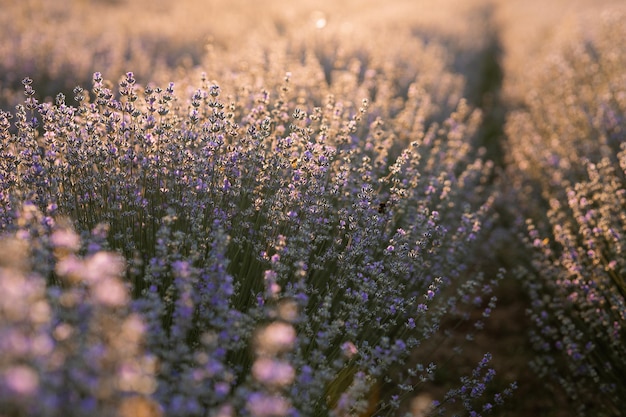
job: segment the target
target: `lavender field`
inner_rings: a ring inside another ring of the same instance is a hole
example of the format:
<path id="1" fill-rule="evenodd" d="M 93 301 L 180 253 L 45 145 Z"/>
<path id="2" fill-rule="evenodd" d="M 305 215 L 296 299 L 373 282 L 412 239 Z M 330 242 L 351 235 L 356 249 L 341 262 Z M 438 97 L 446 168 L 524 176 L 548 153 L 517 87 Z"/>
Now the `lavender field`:
<path id="1" fill-rule="evenodd" d="M 348 0 L 342 1 L 150 0 L 0 1 L 0 417 L 134 417 L 613 416 L 626 416 L 626 169 L 626 5 L 617 0 Z"/>

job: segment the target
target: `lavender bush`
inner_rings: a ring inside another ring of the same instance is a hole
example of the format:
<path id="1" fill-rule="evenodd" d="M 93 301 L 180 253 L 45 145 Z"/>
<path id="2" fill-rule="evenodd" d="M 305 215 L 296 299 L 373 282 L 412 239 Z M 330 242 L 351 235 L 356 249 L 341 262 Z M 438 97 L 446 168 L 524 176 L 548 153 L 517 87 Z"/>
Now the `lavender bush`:
<path id="1" fill-rule="evenodd" d="M 365 98 L 358 107 L 329 96 L 320 108 L 297 100 L 289 76 L 272 91 L 225 94 L 218 85 L 205 79 L 186 101 L 176 96 L 173 86 L 139 88 L 131 72 L 122 79 L 118 91 L 111 91 L 96 72 L 91 93 L 76 87 L 77 108 L 58 95 L 55 103 L 39 103 L 28 79 L 24 80 L 26 102 L 17 108 L 13 127 L 3 113 L 3 228 L 21 242 L 24 234 L 32 237 L 31 269 L 40 284 L 47 283 L 51 297 L 65 297 L 66 280 L 116 284 L 114 307 L 122 306 L 145 330 L 137 355 L 112 359 L 112 373 L 125 371 L 126 362 L 152 364 L 139 391 L 168 415 L 240 414 L 249 415 L 348 415 L 369 409 L 381 415 L 393 413 L 409 393 L 434 376 L 435 363 L 413 364 L 395 379 L 395 387 L 370 404 L 368 398 L 385 383 L 393 382 L 389 372 L 437 331 L 444 314 L 459 316 L 489 296 L 498 277 L 467 276 L 473 246 L 491 209 L 488 188 L 483 187 L 490 165 L 472 157 L 471 142 L 480 118 L 463 103 L 441 124 L 409 126 L 409 133 L 395 120 L 389 128 Z M 476 371 L 443 399 L 438 409 L 458 399 L 468 411 L 492 408 L 494 400 L 480 402 L 493 374 L 487 356 Z M 50 415 L 119 412 L 118 397 L 123 378 L 118 376 L 108 398 L 99 398 L 89 391 L 78 394 L 51 389 L 60 398 L 73 395 L 90 404 L 72 410 L 50 407 Z M 80 246 L 75 234 L 67 233 L 71 262 L 58 256 L 56 218 L 70 218 L 83 240 Z M 62 304 L 51 315 L 66 328 L 87 326 L 88 315 L 77 315 Z M 118 252 L 128 261 L 123 273 L 135 300 L 129 300 L 117 281 L 106 281 L 122 272 L 103 250 Z M 40 410 L 9 398 L 5 399 L 23 415 L 37 415 Z M 28 368 L 33 381 L 48 379 L 49 369 Z M 88 383 L 100 387 L 106 374 L 96 370 Z M 33 383 L 27 397 L 49 388 Z M 43 286 L 35 294 L 49 304 Z M 116 271 L 97 270 L 100 261 Z M 2 373 L 9 384 L 13 367 Z M 419 139 L 406 144 L 404 136 Z M 9 320 L 10 329 L 22 326 Z M 90 362 L 81 356 L 78 365 Z M 396 116 L 405 118 L 408 108 Z"/>
<path id="2" fill-rule="evenodd" d="M 183 80 L 181 94 L 174 87 L 139 86 L 132 73 L 126 73 L 115 90 L 96 72 L 91 91 L 75 88 L 75 107 L 59 94 L 54 102 L 39 102 L 30 78 L 23 81 L 26 100 L 13 114 L 2 113 L 3 160 L 2 229 L 32 249 L 24 257 L 39 285 L 48 284 L 48 296 L 42 286 L 34 294 L 50 306 L 50 316 L 68 329 L 87 325 L 89 314 L 68 318 L 75 305 L 56 306 L 53 299 L 76 286 L 87 295 L 80 302 L 97 304 L 101 282 L 114 286 L 121 322 L 127 313 L 142 334 L 130 359 L 115 357 L 109 373 L 96 369 L 87 381 L 70 375 L 67 385 L 110 386 L 102 399 L 89 390 L 75 394 L 60 385 L 47 389 L 48 364 L 27 367 L 32 384 L 22 400 L 11 400 L 13 368 L 3 369 L 8 404 L 23 415 L 39 415 L 31 400 L 41 392 L 75 399 L 72 410 L 52 405 L 45 411 L 51 415 L 124 413 L 127 401 L 153 415 L 347 415 L 396 413 L 404 400 L 435 376 L 436 363 L 409 363 L 409 354 L 438 332 L 444 316 L 468 321 L 470 311 L 485 305 L 485 318 L 496 305 L 492 292 L 500 277 L 473 272 L 475 246 L 494 218 L 490 163 L 482 160 L 475 140 L 481 116 L 460 99 L 449 117 L 424 88 L 424 75 L 409 81 L 404 73 L 367 70 L 361 79 L 358 65 L 337 72 L 343 81 L 332 81 L 324 97 L 305 83 L 309 80 L 288 74 L 280 82 L 272 81 L 272 67 L 263 74 L 266 86 L 257 87 L 235 71 L 222 87 L 203 76 L 197 87 Z M 475 370 L 435 404 L 434 413 L 461 408 L 473 415 L 492 410 L 511 389 L 488 398 L 486 389 L 495 376 L 487 354 Z M 71 242 L 59 258 L 55 225 L 62 219 L 70 219 L 80 238 L 68 232 L 63 236 Z M 95 337 L 88 336 L 74 362 L 62 363 L 66 370 L 92 363 L 88 353 Z M 48 323 L 26 318 L 8 322 L 9 331 L 24 321 L 49 335 Z M 321 74 L 319 62 L 296 67 L 294 73 Z M 141 373 L 140 383 L 122 384 L 130 371 Z M 131 300 L 115 278 L 122 273 L 132 295 Z M 114 338 L 107 338 L 100 349 L 108 349 Z"/>
<path id="3" fill-rule="evenodd" d="M 624 230 L 625 156 L 623 123 L 626 112 L 624 77 L 625 51 L 618 39 L 624 35 L 624 16 L 619 14 L 606 14 L 595 36 L 564 47 L 530 79 L 543 91 L 531 90 L 527 100 L 528 109 L 514 113 L 509 117 L 507 129 L 510 142 L 511 176 L 525 192 L 521 205 L 529 216 L 524 241 L 533 254 L 531 263 L 518 271 L 531 299 L 529 313 L 534 325 L 530 338 L 538 352 L 531 364 L 541 377 L 548 377 L 573 400 L 580 415 L 622 415 L 624 391 L 623 375 L 626 370 L 625 353 L 626 284 L 624 280 L 623 237 Z"/>

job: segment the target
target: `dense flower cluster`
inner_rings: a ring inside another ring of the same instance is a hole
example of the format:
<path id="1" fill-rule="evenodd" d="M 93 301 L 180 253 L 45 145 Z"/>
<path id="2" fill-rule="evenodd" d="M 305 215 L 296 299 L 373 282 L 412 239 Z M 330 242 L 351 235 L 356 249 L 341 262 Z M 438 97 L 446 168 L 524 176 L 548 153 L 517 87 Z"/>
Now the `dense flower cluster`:
<path id="1" fill-rule="evenodd" d="M 439 333 L 443 317 L 467 322 L 473 309 L 496 307 L 493 291 L 500 278 L 473 271 L 475 247 L 494 219 L 491 163 L 482 159 L 478 132 L 482 116 L 462 99 L 464 78 L 448 69 L 443 48 L 416 40 L 401 51 L 374 46 L 324 62 L 324 49 L 310 56 L 305 46 L 292 49 L 287 45 L 247 56 L 256 69 L 211 70 L 222 82 L 184 77 L 178 84 L 141 86 L 129 71 L 113 89 L 100 73 L 94 73 L 92 89 L 74 88 L 74 105 L 61 93 L 52 101 L 41 102 L 30 78 L 22 80 L 26 100 L 12 113 L 2 112 L 2 230 L 31 251 L 21 256 L 40 286 L 35 296 L 48 306 L 47 321 L 19 317 L 51 339 L 50 350 L 72 335 L 83 351 L 55 365 L 66 370 L 86 369 L 88 376 L 76 376 L 85 390 L 78 393 L 42 383 L 55 374 L 48 364 L 13 369 L 14 359 L 2 369 L 6 385 L 15 384 L 13 372 L 27 372 L 33 381 L 22 402 L 7 395 L 8 404 L 24 415 L 39 415 L 40 409 L 29 408 L 39 393 L 71 397 L 74 410 L 47 405 L 48 415 L 122 414 L 132 399 L 155 415 L 190 416 L 210 414 L 251 416 L 393 414 L 422 383 L 435 379 L 436 363 L 412 364 L 409 356 L 426 340 Z M 442 415 L 446 409 L 487 410 L 502 397 L 488 398 L 485 388 L 494 375 L 484 362 L 473 376 L 465 378 L 436 407 Z M 128 321 L 138 328 L 128 360 L 114 355 L 110 371 L 89 355 L 94 348 L 102 358 L 121 341 L 107 332 L 122 333 Z M 119 321 L 96 326 L 100 305 L 114 309 Z M 88 292 L 69 304 L 54 301 L 74 291 Z M 408 52 L 425 57 L 421 69 L 407 57 Z M 83 302 L 94 314 L 81 314 Z M 99 331 L 98 335 L 82 332 L 83 327 Z M 19 325 L 8 320 L 8 332 Z M 19 298 L 27 305 L 30 292 Z M 286 66 L 292 72 L 276 76 Z"/>
<path id="2" fill-rule="evenodd" d="M 252 415 L 319 414 L 329 407 L 340 415 L 353 411 L 394 364 L 402 363 L 421 341 L 436 332 L 444 313 L 459 314 L 483 295 L 482 276 L 470 280 L 465 273 L 474 243 L 491 209 L 487 192 L 477 193 L 489 171 L 489 165 L 471 158 L 471 140 L 479 119 L 462 101 L 449 119 L 426 130 L 410 118 L 421 113 L 408 108 L 396 116 L 409 122 L 410 133 L 396 120 L 388 128 L 365 98 L 358 108 L 329 96 L 321 108 L 295 104 L 289 74 L 277 91 L 262 91 L 224 97 L 221 87 L 204 79 L 188 100 L 179 100 L 172 86 L 138 88 L 132 73 L 125 75 L 116 93 L 104 87 L 103 78 L 96 72 L 91 94 L 77 87 L 75 92 L 79 107 L 68 106 L 60 95 L 54 103 L 39 104 L 27 78 L 24 83 L 27 100 L 15 113 L 14 134 L 4 122 L 4 230 L 12 231 L 24 221 L 24 215 L 14 216 L 20 207 L 46 214 L 41 223 L 52 223 L 59 216 L 70 218 L 85 235 L 86 265 L 55 257 L 54 241 L 66 239 L 76 252 L 74 237 L 28 231 L 44 241 L 33 270 L 51 285 L 63 287 L 64 277 L 94 276 L 93 297 L 110 306 L 132 308 L 142 317 L 146 327 L 145 347 L 156 360 L 158 382 L 154 394 L 168 415 L 199 415 L 211 409 L 244 411 L 240 404 L 263 404 L 246 408 Z M 102 249 L 119 251 L 129 262 L 125 275 L 137 300 L 131 302 L 118 282 L 109 282 L 107 270 L 118 263 L 98 255 Z M 256 331 L 257 358 L 248 353 Z M 420 139 L 399 148 L 407 136 Z M 398 406 L 381 400 L 381 408 Z"/>
<path id="3" fill-rule="evenodd" d="M 507 128 L 510 141 L 511 173 L 525 193 L 523 204 L 530 216 L 524 239 L 533 256 L 532 263 L 518 271 L 531 299 L 530 316 L 535 326 L 530 336 L 538 353 L 532 362 L 533 368 L 542 376 L 548 377 L 575 402 L 581 415 L 620 415 L 625 394 L 623 376 L 626 371 L 626 291 L 624 253 L 624 231 L 626 153 L 624 130 L 624 118 L 626 114 L 626 94 L 623 69 L 626 64 L 626 51 L 619 39 L 625 35 L 623 16 L 606 14 L 596 37 L 563 47 L 530 79 L 543 91 L 531 90 L 527 99 L 528 109 L 511 114 Z"/>

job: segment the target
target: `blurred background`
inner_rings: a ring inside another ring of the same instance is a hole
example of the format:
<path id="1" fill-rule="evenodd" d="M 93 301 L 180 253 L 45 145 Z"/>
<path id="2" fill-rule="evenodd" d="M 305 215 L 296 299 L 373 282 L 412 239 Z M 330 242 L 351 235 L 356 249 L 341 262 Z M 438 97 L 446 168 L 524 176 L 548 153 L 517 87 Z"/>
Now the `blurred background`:
<path id="1" fill-rule="evenodd" d="M 26 76 L 32 77 L 36 89 L 42 97 L 52 97 L 61 91 L 67 94 L 77 85 L 89 87 L 93 72 L 100 71 L 107 78 L 116 80 L 127 71 L 133 71 L 140 82 L 164 82 L 174 79 L 183 72 L 199 68 L 208 69 L 213 62 L 207 62 L 207 50 L 217 53 L 222 68 L 250 58 L 251 50 L 269 46 L 277 39 L 286 40 L 292 50 L 312 43 L 318 52 L 332 48 L 357 49 L 370 48 L 384 40 L 383 48 L 398 48 L 413 37 L 427 44 L 434 41 L 444 44 L 455 68 L 468 79 L 467 85 L 476 85 L 474 71 L 481 65 L 480 52 L 495 46 L 499 48 L 507 92 L 514 95 L 515 83 L 528 69 L 529 63 L 549 45 L 569 37 L 572 31 L 593 29 L 605 6 L 622 6 L 623 0 L 442 0 L 435 2 L 424 0 L 349 0 L 338 2 L 329 0 L 303 1 L 269 0 L 258 2 L 242 0 L 221 1 L 217 0 L 70 0 L 59 2 L 40 0 L 1 0 L 0 25 L 0 105 L 4 108 L 11 107 L 22 99 L 20 82 Z"/>

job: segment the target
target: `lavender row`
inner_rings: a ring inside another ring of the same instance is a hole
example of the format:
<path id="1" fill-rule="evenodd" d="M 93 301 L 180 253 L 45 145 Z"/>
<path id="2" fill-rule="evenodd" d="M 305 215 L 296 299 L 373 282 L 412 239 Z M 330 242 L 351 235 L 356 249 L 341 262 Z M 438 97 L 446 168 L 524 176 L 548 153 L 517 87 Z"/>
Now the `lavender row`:
<path id="1" fill-rule="evenodd" d="M 626 284 L 624 280 L 625 268 L 623 251 L 624 239 L 625 180 L 624 119 L 626 108 L 624 81 L 625 50 L 619 39 L 624 36 L 624 15 L 606 13 L 593 36 L 585 37 L 579 34 L 576 39 L 553 48 L 553 55 L 526 78 L 529 91 L 525 100 L 526 108 L 513 113 L 508 117 L 507 130 L 509 142 L 509 174 L 516 188 L 521 190 L 517 201 L 526 217 L 522 238 L 532 256 L 517 272 L 527 291 L 531 302 L 528 312 L 533 324 L 530 336 L 537 353 L 531 363 L 534 370 L 549 381 L 555 392 L 562 391 L 571 399 L 579 415 L 621 415 L 623 411 L 625 355 Z"/>
<path id="2" fill-rule="evenodd" d="M 495 306 L 494 288 L 501 277 L 473 271 L 476 246 L 484 245 L 483 232 L 494 220 L 491 162 L 483 160 L 477 144 L 481 115 L 460 98 L 447 116 L 450 101 L 441 101 L 449 84 L 428 85 L 429 77 L 377 66 L 363 73 L 357 64 L 334 72 L 329 86 L 317 62 L 308 60 L 280 79 L 272 66 L 255 71 L 229 71 L 221 84 L 204 77 L 162 87 L 138 84 L 133 73 L 126 73 L 115 90 L 96 72 L 91 90 L 74 89 L 74 106 L 60 93 L 53 102 L 40 102 L 30 79 L 23 80 L 26 99 L 13 114 L 2 112 L 2 228 L 16 256 L 3 268 L 3 284 L 23 306 L 35 303 L 47 314 L 35 315 L 3 305 L 3 333 L 9 335 L 1 371 L 0 402 L 17 415 L 129 415 L 143 409 L 147 415 L 348 415 L 368 411 L 390 416 L 437 374 L 438 363 L 411 363 L 410 356 L 427 339 L 445 335 L 440 328 L 443 318 L 469 321 L 470 312 L 482 306 L 486 318 Z M 499 405 L 512 389 L 494 394 L 486 388 L 495 378 L 488 353 L 475 369 L 433 405 L 435 413 L 462 408 L 476 416 Z M 452 88 L 462 77 L 442 74 Z M 134 334 L 132 340 L 119 339 L 128 326 Z M 288 53 L 270 62 L 294 62 Z"/>

